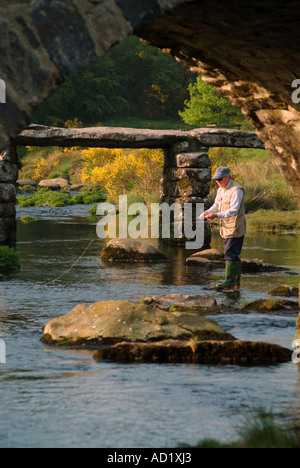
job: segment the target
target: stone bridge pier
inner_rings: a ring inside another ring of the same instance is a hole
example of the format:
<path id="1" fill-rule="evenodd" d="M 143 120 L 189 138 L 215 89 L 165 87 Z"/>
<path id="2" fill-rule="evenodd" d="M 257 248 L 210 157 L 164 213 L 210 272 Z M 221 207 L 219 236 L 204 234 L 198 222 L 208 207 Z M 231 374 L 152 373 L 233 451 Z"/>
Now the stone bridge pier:
<path id="1" fill-rule="evenodd" d="M 211 163 L 208 153 L 210 147 L 265 148 L 255 133 L 224 129 L 196 129 L 190 132 L 185 132 L 169 130 L 146 130 L 98 127 L 94 128 L 70 129 L 46 127 L 33 124 L 12 140 L 11 145 L 0 154 L 0 245 L 14 246 L 16 242 L 16 222 L 15 218 L 16 186 L 18 175 L 17 145 L 26 146 L 47 147 L 51 146 L 66 147 L 130 148 L 162 148 L 165 153 L 165 161 L 161 183 L 161 202 L 170 205 L 178 203 L 184 208 L 184 204 L 192 204 L 194 210 L 193 215 L 193 226 L 194 232 L 196 227 L 196 204 L 203 203 L 206 210 L 212 202 L 209 197 L 211 176 Z M 207 224 L 205 224 L 205 232 L 204 247 L 209 247 L 211 240 L 211 235 Z M 180 244 L 185 244 L 187 238 L 172 239 L 171 241 Z"/>
<path id="2" fill-rule="evenodd" d="M 193 208 L 193 230 L 195 233 L 196 225 L 196 204 L 203 204 L 206 210 L 211 206 L 211 199 L 209 198 L 210 188 L 210 184 L 212 176 L 211 169 L 211 162 L 208 154 L 209 148 L 200 146 L 193 140 L 187 140 L 175 144 L 165 152 L 165 164 L 163 172 L 163 177 L 161 181 L 161 203 L 167 203 L 170 207 L 175 203 L 179 203 L 183 209 L 185 204 L 192 204 Z M 211 241 L 211 233 L 208 223 L 205 223 L 204 230 L 204 247 L 209 248 Z M 181 245 L 186 243 L 187 239 L 184 235 L 183 238 L 167 241 Z"/>
<path id="3" fill-rule="evenodd" d="M 18 171 L 17 152 L 15 146 L 10 146 L 0 153 L 0 245 L 7 245 L 13 248 L 16 244 L 16 184 L 18 176 Z"/>

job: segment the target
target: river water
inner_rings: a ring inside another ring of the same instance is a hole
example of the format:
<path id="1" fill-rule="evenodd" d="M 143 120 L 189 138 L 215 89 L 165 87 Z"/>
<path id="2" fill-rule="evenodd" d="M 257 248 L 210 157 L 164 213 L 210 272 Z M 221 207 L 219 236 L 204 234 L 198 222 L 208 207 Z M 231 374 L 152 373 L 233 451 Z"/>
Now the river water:
<path id="1" fill-rule="evenodd" d="M 99 261 L 99 255 L 104 243 L 96 237 L 95 219 L 87 218 L 87 207 L 75 206 L 64 208 L 46 208 L 18 209 L 18 248 L 22 257 L 22 268 L 0 284 L 0 338 L 6 342 L 7 363 L 0 365 L 1 416 L 0 421 L 0 447 L 99 447 L 108 448 L 175 447 L 182 443 L 193 444 L 205 437 L 229 440 L 235 437 L 236 426 L 259 405 L 272 410 L 280 419 L 292 421 L 300 417 L 300 375 L 298 366 L 292 363 L 277 366 L 248 368 L 232 366 L 168 365 L 122 365 L 109 362 L 94 362 L 92 352 L 48 347 L 40 342 L 44 326 L 50 319 L 67 313 L 79 303 L 91 304 L 101 300 L 127 299 L 137 301 L 151 295 L 175 293 L 192 294 L 214 294 L 218 302 L 224 301 L 224 294 L 206 290 L 206 286 L 224 277 L 222 271 L 213 273 L 209 278 L 203 278 L 197 270 L 185 266 L 185 250 L 159 244 L 171 261 L 167 264 L 123 266 L 106 266 Z M 233 313 L 214 317 L 222 327 L 240 339 L 274 342 L 290 348 L 295 334 L 295 313 L 271 315 L 252 314 L 246 315 Z M 287 265 L 296 273 L 300 274 L 300 236 L 260 236 L 247 236 L 243 254 L 244 258 L 260 258 L 271 263 Z M 298 285 L 300 277 L 281 274 L 245 276 L 239 303 L 266 296 L 270 287 L 282 284 Z M 92 239 L 96 239 L 87 253 L 71 271 L 56 282 L 50 282 L 71 267 Z M 38 222 L 31 224 L 21 224 L 20 219 L 23 215 L 38 216 Z M 214 234 L 213 247 L 221 247 L 219 236 Z"/>

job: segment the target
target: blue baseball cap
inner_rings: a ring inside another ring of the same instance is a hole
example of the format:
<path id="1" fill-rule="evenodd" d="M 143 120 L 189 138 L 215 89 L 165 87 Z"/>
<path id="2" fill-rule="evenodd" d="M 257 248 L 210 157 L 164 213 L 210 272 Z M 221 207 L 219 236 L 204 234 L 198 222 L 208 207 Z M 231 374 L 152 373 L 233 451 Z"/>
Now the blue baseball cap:
<path id="1" fill-rule="evenodd" d="M 232 178 L 232 175 L 231 170 L 227 167 L 220 167 L 218 168 L 217 168 L 215 176 L 214 175 L 213 180 L 220 180 L 224 177 L 228 176 L 229 174 Z"/>

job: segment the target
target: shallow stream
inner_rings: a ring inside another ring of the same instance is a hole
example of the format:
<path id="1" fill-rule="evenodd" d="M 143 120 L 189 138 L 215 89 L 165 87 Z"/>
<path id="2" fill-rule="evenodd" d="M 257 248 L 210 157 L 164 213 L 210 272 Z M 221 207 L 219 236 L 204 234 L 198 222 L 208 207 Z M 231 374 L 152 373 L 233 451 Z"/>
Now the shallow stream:
<path id="1" fill-rule="evenodd" d="M 6 342 L 7 364 L 0 366 L 1 415 L 0 422 L 0 447 L 150 447 L 176 447 L 179 443 L 192 444 L 205 437 L 227 440 L 235 437 L 235 428 L 248 413 L 258 406 L 273 410 L 282 420 L 300 419 L 300 375 L 298 366 L 292 363 L 262 368 L 248 368 L 233 366 L 167 365 L 121 365 L 108 362 L 96 363 L 92 357 L 92 352 L 50 348 L 39 341 L 46 323 L 53 318 L 67 313 L 79 303 L 91 304 L 97 301 L 123 299 L 138 301 L 147 296 L 172 293 L 195 294 L 214 294 L 218 302 L 224 301 L 224 294 L 204 289 L 223 277 L 222 270 L 204 279 L 196 269 L 184 265 L 187 254 L 184 250 L 162 244 L 158 245 L 171 260 L 169 264 L 122 266 L 106 266 L 98 260 L 104 242 L 97 239 L 95 220 L 88 219 L 85 205 L 63 208 L 46 208 L 18 209 L 18 248 L 22 257 L 22 269 L 8 278 L 0 286 L 0 338 Z M 290 348 L 295 334 L 296 313 L 271 315 L 254 313 L 249 315 L 231 314 L 214 317 L 222 327 L 240 339 L 255 340 L 277 343 Z M 300 236 L 247 236 L 243 258 L 259 258 L 271 263 L 287 266 L 300 275 Z M 240 304 L 267 296 L 268 289 L 282 284 L 299 285 L 299 276 L 277 274 L 244 276 Z M 96 239 L 87 253 L 69 273 L 56 282 L 50 282 L 73 265 L 92 239 Z M 20 222 L 23 215 L 38 216 L 38 222 L 26 225 Z M 221 247 L 219 236 L 214 234 L 213 247 Z"/>

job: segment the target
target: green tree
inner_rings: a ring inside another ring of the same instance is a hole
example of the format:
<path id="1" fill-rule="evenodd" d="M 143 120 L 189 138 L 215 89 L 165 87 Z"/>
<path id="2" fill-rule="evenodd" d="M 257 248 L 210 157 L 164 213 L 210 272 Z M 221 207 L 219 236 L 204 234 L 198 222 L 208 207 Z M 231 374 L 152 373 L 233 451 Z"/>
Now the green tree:
<path id="1" fill-rule="evenodd" d="M 76 118 L 84 122 L 96 122 L 113 115 L 117 112 L 117 109 L 122 112 L 129 107 L 129 103 L 122 97 L 123 89 L 117 73 L 114 61 L 107 54 L 89 70 L 82 73 L 76 77 L 66 81 L 59 90 L 47 99 L 37 110 L 34 115 L 34 120 L 38 123 L 43 123 L 53 125 L 57 124 L 61 125 L 67 120 L 73 120 Z"/>
<path id="2" fill-rule="evenodd" d="M 202 127 L 215 125 L 219 127 L 241 125 L 246 122 L 245 118 L 239 109 L 233 107 L 229 100 L 220 96 L 214 87 L 203 82 L 201 77 L 197 77 L 196 83 L 189 85 L 190 100 L 185 101 L 185 110 L 179 113 L 185 123 L 195 126 Z"/>
<path id="3" fill-rule="evenodd" d="M 34 121 L 41 124 L 63 126 L 65 121 L 77 118 L 85 125 L 96 124 L 122 116 L 135 117 L 150 120 L 179 120 L 178 110 L 183 108 L 185 101 L 188 97 L 187 86 L 195 80 L 194 75 L 186 68 L 171 57 L 164 54 L 156 48 L 144 44 L 136 36 L 130 36 L 127 40 L 112 49 L 106 54 L 92 67 L 78 76 L 67 81 L 37 109 L 33 117 Z"/>

